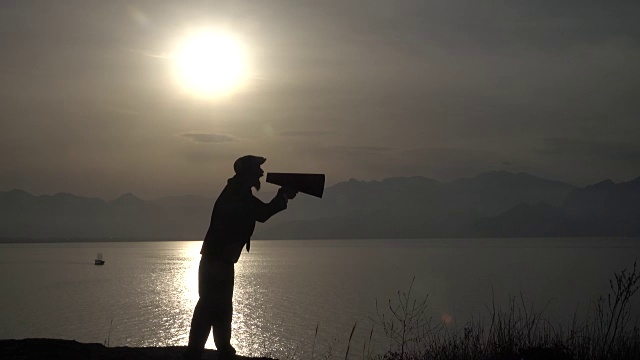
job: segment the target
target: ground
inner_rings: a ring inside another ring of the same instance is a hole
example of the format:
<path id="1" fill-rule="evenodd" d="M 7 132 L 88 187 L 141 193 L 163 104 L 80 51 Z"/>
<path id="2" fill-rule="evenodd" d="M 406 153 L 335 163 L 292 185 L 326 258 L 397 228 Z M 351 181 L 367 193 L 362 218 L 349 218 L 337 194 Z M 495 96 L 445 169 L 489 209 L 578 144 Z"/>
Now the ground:
<path id="1" fill-rule="evenodd" d="M 57 359 L 74 360 L 86 359 L 97 360 L 179 360 L 186 347 L 182 346 L 162 347 L 109 347 L 96 343 L 81 343 L 71 340 L 49 339 L 24 339 L 22 340 L 0 340 L 0 359 L 7 360 Z M 202 359 L 218 360 L 217 352 L 213 350 L 207 350 Z M 237 356 L 237 360 L 274 360 L 269 358 L 261 358 Z"/>

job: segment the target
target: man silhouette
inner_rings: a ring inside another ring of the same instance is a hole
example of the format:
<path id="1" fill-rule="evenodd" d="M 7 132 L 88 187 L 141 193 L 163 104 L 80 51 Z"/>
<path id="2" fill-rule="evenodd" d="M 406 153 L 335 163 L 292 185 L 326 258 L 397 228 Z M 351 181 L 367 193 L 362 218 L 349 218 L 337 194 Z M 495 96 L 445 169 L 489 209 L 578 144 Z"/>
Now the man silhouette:
<path id="1" fill-rule="evenodd" d="M 194 310 L 190 331 L 188 348 L 184 355 L 184 359 L 200 359 L 210 330 L 212 330 L 215 344 L 221 359 L 232 358 L 236 351 L 231 345 L 232 302 L 234 282 L 234 265 L 238 260 L 244 247 L 250 251 L 250 238 L 253 233 L 256 221 L 263 222 L 287 207 L 287 200 L 295 197 L 298 191 L 280 188 L 274 198 L 268 203 L 264 203 L 252 194 L 251 188 L 260 189 L 260 179 L 264 174 L 261 165 L 267 160 L 262 157 L 247 155 L 236 160 L 234 164 L 235 175 L 230 179 L 215 203 L 211 217 L 211 221 L 202 246 L 198 277 L 199 299 Z"/>

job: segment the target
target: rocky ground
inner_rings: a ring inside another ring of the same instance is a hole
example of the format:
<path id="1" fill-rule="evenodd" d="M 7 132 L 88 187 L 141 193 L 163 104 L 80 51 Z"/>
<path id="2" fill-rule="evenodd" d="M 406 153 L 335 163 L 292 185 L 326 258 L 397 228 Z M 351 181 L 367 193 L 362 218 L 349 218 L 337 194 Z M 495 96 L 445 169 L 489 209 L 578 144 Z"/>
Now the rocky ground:
<path id="1" fill-rule="evenodd" d="M 182 354 L 187 347 L 182 346 L 160 347 L 109 347 L 96 343 L 81 343 L 71 340 L 49 339 L 25 339 L 21 340 L 0 340 L 0 360 L 19 360 L 52 359 L 78 360 L 82 359 L 99 360 L 182 360 Z M 536 348 L 530 348 L 513 355 L 494 357 L 493 360 L 573 360 L 571 356 L 562 349 Z M 213 350 L 207 350 L 202 359 L 213 360 L 219 360 L 218 353 Z M 275 360 L 267 357 L 254 357 L 236 356 L 234 360 Z M 383 359 L 390 360 L 402 359 L 399 353 L 388 353 Z"/>
<path id="2" fill-rule="evenodd" d="M 24 339 L 22 340 L 0 340 L 0 359 L 5 360 L 59 359 L 72 360 L 88 359 L 95 360 L 178 360 L 182 359 L 181 355 L 185 350 L 184 346 L 161 347 L 109 347 L 96 343 L 81 343 L 71 340 L 47 339 Z M 218 353 L 213 350 L 207 350 L 202 359 L 218 360 Z M 272 360 L 274 359 L 237 356 L 237 360 Z"/>

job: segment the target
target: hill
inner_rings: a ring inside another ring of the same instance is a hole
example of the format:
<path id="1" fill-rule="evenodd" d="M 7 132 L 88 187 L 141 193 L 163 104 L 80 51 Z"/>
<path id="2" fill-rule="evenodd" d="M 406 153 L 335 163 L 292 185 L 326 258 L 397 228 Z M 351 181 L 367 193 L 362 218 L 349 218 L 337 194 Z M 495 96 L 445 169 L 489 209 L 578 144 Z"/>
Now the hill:
<path id="1" fill-rule="evenodd" d="M 636 221 L 640 216 L 640 178 L 617 184 L 609 179 L 584 188 L 527 174 L 500 171 L 482 173 L 475 177 L 444 182 L 422 177 L 398 177 L 375 181 L 361 181 L 353 179 L 326 188 L 324 197 L 320 199 L 301 194 L 289 203 L 289 209 L 276 215 L 266 223 L 258 225 L 254 238 L 261 239 L 358 238 L 489 237 L 568 236 L 640 236 L 640 224 Z M 152 200 L 142 200 L 129 192 L 112 201 L 63 193 L 36 196 L 21 190 L 0 192 L 0 238 L 56 238 L 111 239 L 201 239 L 206 231 L 215 198 L 190 195 L 168 197 Z M 257 193 L 267 201 L 274 193 Z"/>

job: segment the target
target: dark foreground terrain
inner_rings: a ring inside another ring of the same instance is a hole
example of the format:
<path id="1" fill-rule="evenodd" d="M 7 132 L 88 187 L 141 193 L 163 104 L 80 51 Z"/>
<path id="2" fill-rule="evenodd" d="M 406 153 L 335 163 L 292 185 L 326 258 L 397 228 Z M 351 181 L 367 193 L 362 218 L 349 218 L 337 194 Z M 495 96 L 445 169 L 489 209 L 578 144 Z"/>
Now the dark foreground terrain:
<path id="1" fill-rule="evenodd" d="M 78 360 L 82 359 L 101 360 L 181 360 L 186 347 L 182 346 L 158 347 L 109 347 L 96 343 L 82 343 L 72 340 L 50 339 L 25 339 L 21 340 L 0 340 L 0 359 L 5 360 L 63 359 L 68 360 Z M 514 356 L 498 357 L 494 360 L 572 360 L 570 356 L 552 350 L 538 349 L 530 349 Z M 214 360 L 219 359 L 216 350 L 206 350 L 203 359 Z M 275 360 L 270 358 L 237 356 L 236 360 Z M 391 353 L 379 359 L 391 359 L 402 358 L 399 354 Z"/>
<path id="2" fill-rule="evenodd" d="M 107 347 L 101 344 L 95 343 L 86 344 L 71 340 L 47 339 L 25 339 L 21 340 L 0 340 L 0 359 L 6 360 L 57 359 L 73 360 L 77 359 L 106 360 L 118 359 L 129 360 L 174 360 L 182 359 L 181 355 L 186 349 L 182 346 L 160 347 Z M 207 350 L 202 359 L 218 360 L 218 353 L 213 350 Z M 237 360 L 273 360 L 268 358 L 257 358 L 237 356 Z"/>

